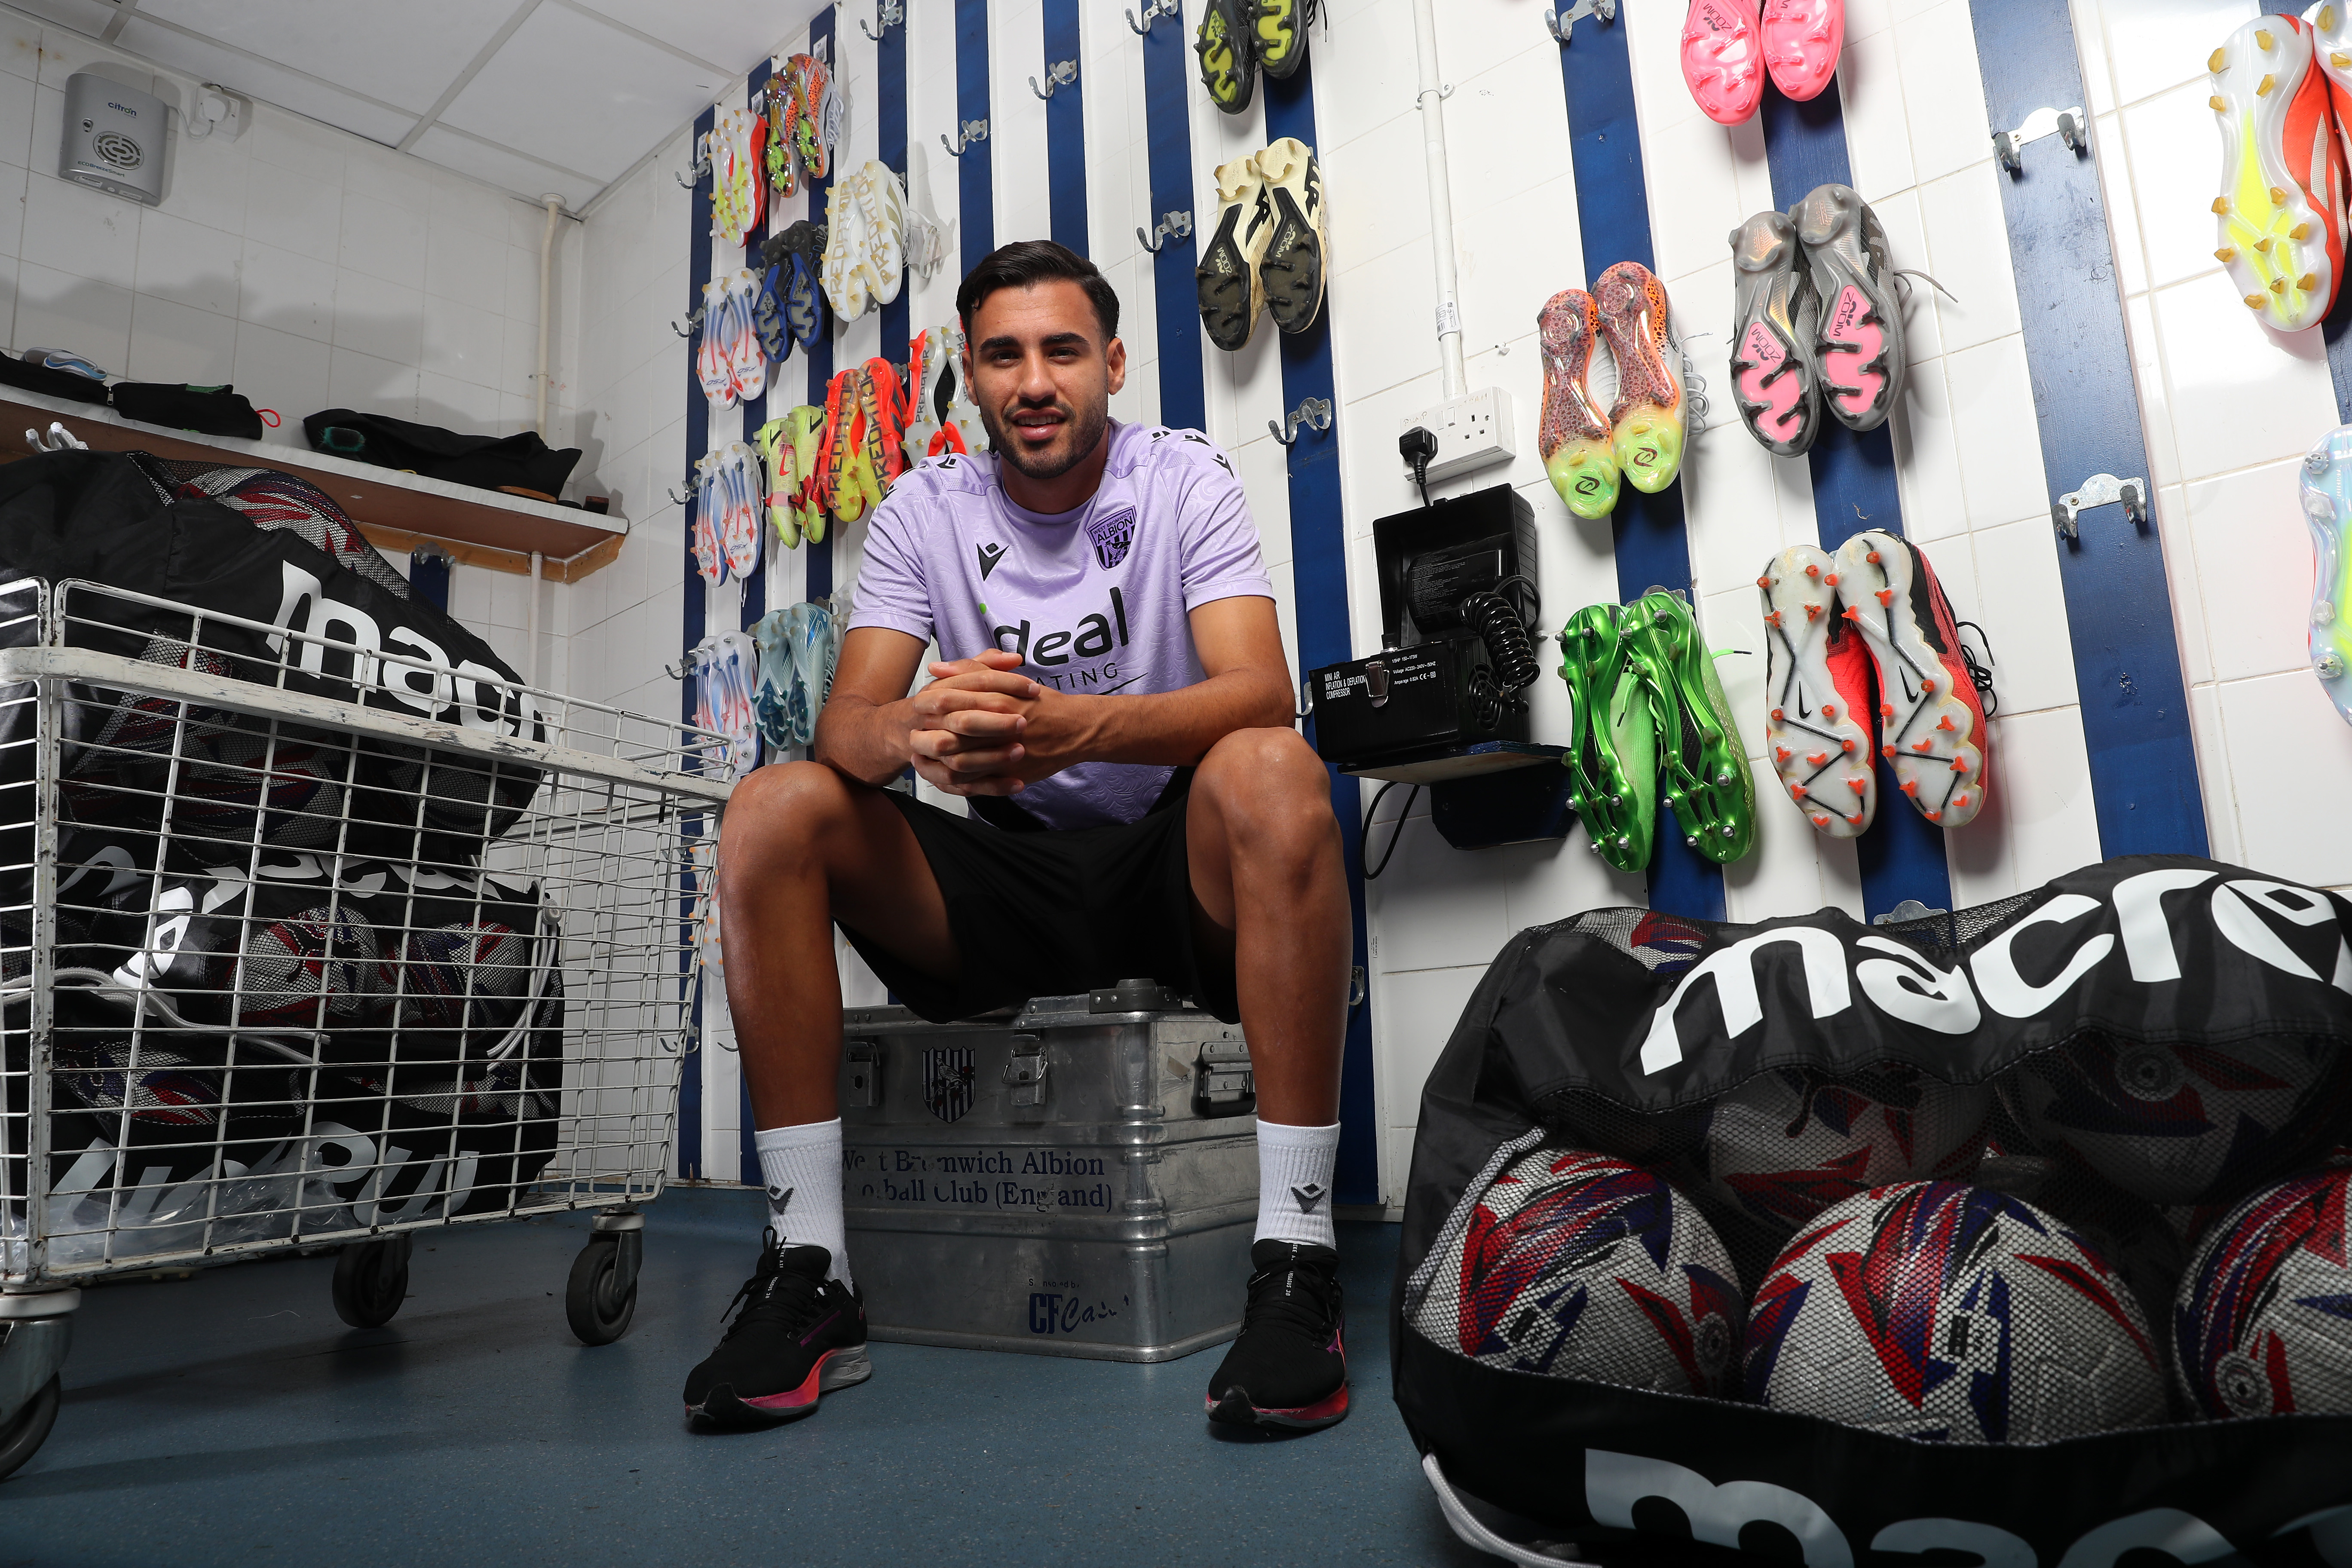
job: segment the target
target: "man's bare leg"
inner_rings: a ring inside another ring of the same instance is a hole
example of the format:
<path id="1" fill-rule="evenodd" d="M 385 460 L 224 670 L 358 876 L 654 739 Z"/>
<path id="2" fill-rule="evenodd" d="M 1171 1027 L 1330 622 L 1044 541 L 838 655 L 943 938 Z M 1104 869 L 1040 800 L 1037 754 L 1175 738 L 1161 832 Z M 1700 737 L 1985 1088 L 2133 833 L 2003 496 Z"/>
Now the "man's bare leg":
<path id="1" fill-rule="evenodd" d="M 828 767 L 804 761 L 761 768 L 738 785 L 724 818 L 719 858 L 727 994 L 757 1123 L 765 1129 L 835 1120 L 842 1004 L 832 926 L 836 917 L 929 974 L 953 975 L 959 964 L 942 897 L 911 829 L 881 792 L 848 783 Z"/>
<path id="2" fill-rule="evenodd" d="M 1234 954 L 1239 1005 L 1257 1084 L 1260 1200 L 1243 1329 L 1209 1383 L 1205 1409 L 1217 1425 L 1309 1430 L 1330 1426 L 1348 1415 L 1343 1312 L 1331 1216 L 1331 1181 L 1339 1138 L 1338 1110 L 1351 931 L 1341 841 L 1324 765 L 1296 731 L 1257 728 L 1231 733 L 1210 750 L 1196 772 L 1187 810 L 1187 843 L 1197 951 Z"/>

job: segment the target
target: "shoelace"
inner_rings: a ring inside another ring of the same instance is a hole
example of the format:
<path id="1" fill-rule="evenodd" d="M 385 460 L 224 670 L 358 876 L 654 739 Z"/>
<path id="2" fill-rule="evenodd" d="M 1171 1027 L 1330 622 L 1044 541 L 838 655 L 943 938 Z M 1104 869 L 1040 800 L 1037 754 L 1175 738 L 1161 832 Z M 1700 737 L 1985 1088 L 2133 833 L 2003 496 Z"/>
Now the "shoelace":
<path id="1" fill-rule="evenodd" d="M 1989 637 L 1978 623 L 1964 620 L 1954 623 L 1956 633 L 1961 629 L 1974 630 L 1985 647 L 1984 662 L 1980 662 L 1963 638 L 1959 639 L 1958 650 L 1966 670 L 1980 697 L 1983 710 L 1989 718 L 1997 712 L 1998 699 L 1989 664 L 1998 663 L 1990 648 Z"/>
<path id="2" fill-rule="evenodd" d="M 1310 1272 L 1296 1262 L 1253 1274 L 1247 1284 L 1244 1331 L 1276 1324 L 1293 1329 L 1310 1340 L 1327 1334 L 1334 1325 L 1337 1283 L 1312 1277 L 1302 1282 L 1298 1276 Z"/>
<path id="3" fill-rule="evenodd" d="M 739 1289 L 721 1314 L 722 1321 L 734 1315 L 722 1338 L 722 1342 L 756 1321 L 790 1332 L 803 1331 L 814 1321 L 820 1303 L 824 1281 L 782 1268 L 782 1248 L 772 1228 L 763 1237 L 764 1254 L 756 1272 Z"/>
<path id="4" fill-rule="evenodd" d="M 1906 279 L 1915 277 L 1926 279 L 1935 289 L 1954 302 L 1958 303 L 1958 297 L 1929 274 L 1921 269 L 1912 268 L 1894 268 L 1889 274 L 1897 280 L 1895 286 L 1906 304 L 1913 290 Z"/>

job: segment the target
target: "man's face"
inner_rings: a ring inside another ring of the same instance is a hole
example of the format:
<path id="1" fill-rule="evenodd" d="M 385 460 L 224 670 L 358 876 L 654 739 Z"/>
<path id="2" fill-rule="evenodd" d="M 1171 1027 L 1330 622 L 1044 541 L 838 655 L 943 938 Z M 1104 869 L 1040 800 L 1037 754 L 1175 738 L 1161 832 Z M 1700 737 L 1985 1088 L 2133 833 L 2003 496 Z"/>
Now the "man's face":
<path id="1" fill-rule="evenodd" d="M 1107 343 L 1093 303 L 1075 280 L 1055 279 L 1027 288 L 997 289 L 979 305 L 967 327 L 967 379 L 995 451 L 1016 470 L 1033 480 L 1056 479 L 1095 452 L 1108 426 L 1109 397 L 1124 386 L 1124 343 L 1115 339 Z"/>

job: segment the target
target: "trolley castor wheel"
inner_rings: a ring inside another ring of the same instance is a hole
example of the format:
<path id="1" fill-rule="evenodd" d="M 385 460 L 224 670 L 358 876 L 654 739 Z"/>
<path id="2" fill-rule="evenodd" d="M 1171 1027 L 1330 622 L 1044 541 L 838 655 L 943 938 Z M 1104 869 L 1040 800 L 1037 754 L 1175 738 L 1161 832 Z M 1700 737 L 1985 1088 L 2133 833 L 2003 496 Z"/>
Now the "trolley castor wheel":
<path id="1" fill-rule="evenodd" d="M 576 1258 L 569 1276 L 565 1301 L 567 1319 L 572 1332 L 587 1346 L 611 1344 L 625 1335 L 633 1321 L 642 1254 L 643 1215 L 635 1213 L 608 1213 L 596 1216 L 595 1232 Z"/>
<path id="2" fill-rule="evenodd" d="M 404 1234 L 374 1241 L 348 1245 L 341 1249 L 333 1276 L 332 1295 L 337 1315 L 353 1328 L 368 1329 L 385 1325 L 399 1310 L 407 1292 L 411 1237 Z"/>
<path id="3" fill-rule="evenodd" d="M 47 1382 L 0 1432 L 0 1479 L 5 1479 L 30 1459 L 44 1443 L 54 1424 L 61 1400 L 61 1374 L 53 1374 Z"/>

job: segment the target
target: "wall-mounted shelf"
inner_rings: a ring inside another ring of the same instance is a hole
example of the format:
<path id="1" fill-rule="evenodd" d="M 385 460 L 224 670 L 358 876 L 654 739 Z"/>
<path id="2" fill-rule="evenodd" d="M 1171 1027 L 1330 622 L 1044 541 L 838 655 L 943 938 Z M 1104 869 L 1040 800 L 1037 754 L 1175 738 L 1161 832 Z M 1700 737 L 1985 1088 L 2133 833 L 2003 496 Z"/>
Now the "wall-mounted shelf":
<path id="1" fill-rule="evenodd" d="M 526 575 L 531 552 L 541 552 L 545 579 L 572 582 L 615 560 L 628 528 L 625 520 L 277 444 L 199 435 L 128 420 L 103 405 L 76 403 L 0 384 L 0 458 L 31 455 L 25 433 L 59 423 L 93 450 L 142 450 L 173 459 L 247 464 L 291 472 L 327 491 L 379 547 L 405 551 L 428 539 L 465 563 Z"/>

